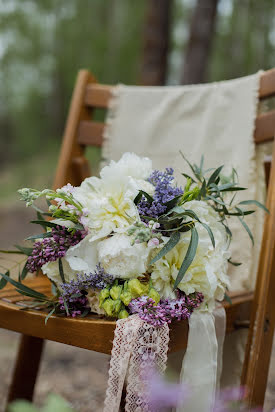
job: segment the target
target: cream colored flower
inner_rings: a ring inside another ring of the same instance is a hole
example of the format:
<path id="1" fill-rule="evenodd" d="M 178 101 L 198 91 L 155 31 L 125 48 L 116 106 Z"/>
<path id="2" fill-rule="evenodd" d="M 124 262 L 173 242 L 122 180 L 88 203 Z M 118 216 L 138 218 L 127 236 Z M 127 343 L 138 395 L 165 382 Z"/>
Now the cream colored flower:
<path id="1" fill-rule="evenodd" d="M 134 278 L 146 272 L 148 263 L 149 248 L 147 246 L 146 242 L 138 244 L 131 245 L 131 238 L 124 234 L 116 234 L 98 243 L 98 254 L 99 260 L 106 271 L 117 278 Z"/>
<path id="2" fill-rule="evenodd" d="M 151 159 L 144 157 L 140 157 L 136 154 L 127 152 L 128 153 L 124 153 L 120 160 L 117 162 L 111 160 L 110 164 L 102 169 L 100 175 L 102 179 L 109 179 L 113 177 L 111 176 L 118 175 L 131 177 L 138 180 L 145 180 L 149 177 L 152 172 L 152 163 Z"/>
<path id="3" fill-rule="evenodd" d="M 91 312 L 95 313 L 99 315 L 104 315 L 105 313 L 104 309 L 100 308 L 99 305 L 99 297 L 100 291 L 96 290 L 92 290 L 90 289 L 88 293 L 87 298 L 89 303 L 90 309 L 91 307 Z"/>
<path id="4" fill-rule="evenodd" d="M 201 221 L 208 224 L 211 228 L 214 234 L 216 245 L 214 250 L 207 232 L 200 224 L 196 223 L 196 228 L 199 234 L 199 245 L 194 259 L 178 286 L 178 288 L 188 295 L 194 292 L 202 292 L 204 296 L 204 304 L 211 310 L 214 308 L 215 300 L 223 300 L 225 290 L 229 285 L 229 279 L 227 275 L 227 260 L 230 255 L 227 249 L 227 242 L 225 230 L 223 226 L 218 220 L 218 216 L 214 210 L 204 202 L 194 201 L 184 205 L 186 209 L 192 209 L 197 214 Z M 168 253 L 164 257 L 153 264 L 151 277 L 153 285 L 163 297 L 168 298 L 174 297 L 173 286 L 187 251 L 190 240 L 190 232 L 182 233 L 180 242 Z M 155 254 L 160 249 L 154 251 Z"/>
<path id="5" fill-rule="evenodd" d="M 52 262 L 48 262 L 41 267 L 43 274 L 44 274 L 59 287 L 59 286 L 62 282 L 62 280 L 60 276 L 58 259 L 57 261 Z M 65 281 L 68 282 L 72 280 L 76 279 L 76 275 L 78 272 L 71 269 L 70 265 L 68 263 L 64 258 L 62 258 L 62 262 L 64 274 Z"/>

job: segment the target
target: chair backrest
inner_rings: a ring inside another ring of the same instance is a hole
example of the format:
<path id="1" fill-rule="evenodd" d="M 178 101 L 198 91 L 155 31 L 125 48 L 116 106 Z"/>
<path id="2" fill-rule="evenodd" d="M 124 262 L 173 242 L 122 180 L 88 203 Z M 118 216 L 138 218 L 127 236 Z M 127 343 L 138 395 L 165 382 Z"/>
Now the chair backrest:
<path id="1" fill-rule="evenodd" d="M 275 164 L 268 161 L 265 163 L 266 179 L 268 186 L 268 196 L 267 203 L 270 213 L 266 218 L 258 273 L 250 325 L 249 335 L 242 377 L 242 381 L 249 389 L 248 401 L 250 406 L 255 405 L 263 405 L 275 323 Z M 101 122 L 92 121 L 93 112 L 96 108 L 106 110 L 111 99 L 113 86 L 98 84 L 92 74 L 86 70 L 81 70 L 78 75 L 72 98 L 54 184 L 55 188 L 60 187 L 69 182 L 74 185 L 79 185 L 84 178 L 90 176 L 90 167 L 85 155 L 86 146 L 102 147 L 105 124 Z M 256 144 L 264 144 L 274 140 L 275 124 L 275 106 L 274 109 L 258 114 L 255 127 L 254 138 Z M 259 98 L 262 103 L 275 96 L 275 69 L 263 72 L 260 82 Z"/>

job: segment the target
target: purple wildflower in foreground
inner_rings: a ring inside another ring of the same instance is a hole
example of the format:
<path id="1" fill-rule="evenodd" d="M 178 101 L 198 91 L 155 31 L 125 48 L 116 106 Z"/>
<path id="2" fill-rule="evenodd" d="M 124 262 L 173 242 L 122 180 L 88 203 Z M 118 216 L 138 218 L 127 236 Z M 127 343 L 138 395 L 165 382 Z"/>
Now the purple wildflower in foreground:
<path id="1" fill-rule="evenodd" d="M 62 295 L 67 299 L 70 299 L 72 295 L 81 293 L 82 291 L 86 291 L 91 288 L 96 289 L 103 289 L 112 284 L 114 280 L 113 276 L 105 272 L 104 268 L 103 268 L 100 263 L 96 266 L 96 270 L 92 273 L 87 274 L 83 275 L 77 274 L 77 280 L 73 280 L 67 283 L 64 283 L 60 285 L 63 291 Z"/>
<path id="2" fill-rule="evenodd" d="M 156 306 L 154 300 L 145 296 L 135 299 L 130 302 L 129 307 L 131 313 L 137 313 L 141 319 L 152 325 L 156 327 L 162 327 L 166 323 L 171 323 L 173 319 L 179 320 L 183 320 L 188 319 L 195 308 L 199 307 L 203 300 L 203 295 L 198 292 L 188 296 L 182 294 L 178 299 L 166 300 L 161 300 Z"/>
<path id="3" fill-rule="evenodd" d="M 155 186 L 155 192 L 153 198 L 153 202 L 151 203 L 147 200 L 143 198 L 139 203 L 137 207 L 140 215 L 148 216 L 156 218 L 165 212 L 167 208 L 164 204 L 177 196 L 183 194 L 183 190 L 179 187 L 176 187 L 172 185 L 174 178 L 173 174 L 174 170 L 171 168 L 166 168 L 164 172 L 156 170 L 149 177 L 148 181 Z"/>
<path id="4" fill-rule="evenodd" d="M 69 247 L 73 246 L 79 243 L 86 235 L 86 231 L 77 230 L 73 233 L 68 231 L 65 227 L 57 226 L 51 230 L 51 237 L 43 238 L 43 241 L 35 241 L 32 253 L 27 260 L 27 269 L 31 272 L 35 272 L 43 266 L 47 262 L 55 261 L 60 258 L 64 257 Z"/>
<path id="5" fill-rule="evenodd" d="M 184 406 L 187 401 L 192 403 L 192 393 L 186 384 L 172 383 L 166 381 L 163 376 L 156 372 L 153 367 L 149 367 L 144 376 L 145 388 L 144 398 L 149 404 L 151 412 L 164 412 L 170 410 L 170 408 L 175 408 Z M 244 401 L 245 397 L 245 392 L 244 388 L 236 386 L 236 387 L 227 388 L 220 391 L 220 392 L 217 396 L 213 406 L 213 412 L 258 412 L 262 411 L 261 407 L 253 410 L 247 408 Z"/>

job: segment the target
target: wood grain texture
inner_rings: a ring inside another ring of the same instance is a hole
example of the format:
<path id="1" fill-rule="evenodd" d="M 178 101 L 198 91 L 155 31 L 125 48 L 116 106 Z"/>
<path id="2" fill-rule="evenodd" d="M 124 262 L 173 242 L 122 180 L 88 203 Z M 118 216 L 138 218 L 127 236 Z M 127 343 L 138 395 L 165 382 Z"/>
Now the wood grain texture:
<path id="1" fill-rule="evenodd" d="M 90 107 L 107 108 L 109 104 L 112 94 L 114 86 L 101 84 L 90 84 L 86 87 L 85 100 L 85 104 Z M 261 99 L 269 97 L 275 94 L 275 69 L 271 69 L 263 73 L 260 80 L 259 96 Z"/>
<path id="2" fill-rule="evenodd" d="M 21 302 L 25 302 L 31 298 L 22 299 L 22 295 L 18 294 L 12 286 L 8 286 L 2 291 L 0 291 L 0 327 L 44 339 L 47 339 L 107 354 L 111 353 L 113 337 L 116 323 L 114 320 L 103 318 L 96 315 L 90 315 L 85 318 L 80 318 L 76 319 L 56 316 L 52 316 L 45 325 L 46 312 L 35 310 L 22 310 L 22 306 Z M 232 306 L 228 303 L 224 302 L 224 306 L 227 313 L 227 325 L 226 329 L 227 333 L 233 332 L 236 328 L 235 323 L 241 321 L 248 319 L 250 309 L 253 298 L 253 294 L 235 294 L 232 295 Z M 170 352 L 174 352 L 186 348 L 188 332 L 188 323 L 184 321 L 182 322 L 174 322 L 170 327 L 171 332 Z M 47 278 L 39 278 L 26 281 L 25 284 L 50 296 L 50 283 Z M 15 304 L 17 301 L 19 305 Z"/>
<path id="3" fill-rule="evenodd" d="M 55 180 L 54 183 L 54 188 L 59 188 L 69 182 L 74 185 L 78 185 L 82 182 L 78 180 L 73 168 L 72 167 L 72 159 L 76 157 L 84 157 L 84 147 L 79 144 L 77 140 L 77 133 L 80 121 L 91 119 L 91 112 L 84 102 L 84 98 L 87 85 L 95 82 L 95 78 L 86 70 L 81 70 L 78 74 L 75 87 L 72 98 L 62 143 L 61 150 L 58 162 Z"/>
<path id="4" fill-rule="evenodd" d="M 275 161 L 275 147 L 274 145 L 273 156 L 273 160 L 270 172 L 267 205 L 270 213 L 266 215 L 263 238 L 257 280 L 255 298 L 253 304 L 253 309 L 251 315 L 251 321 L 242 378 L 242 382 L 248 389 L 248 407 L 262 406 L 264 402 L 265 392 L 267 382 L 270 359 L 275 326 Z"/>

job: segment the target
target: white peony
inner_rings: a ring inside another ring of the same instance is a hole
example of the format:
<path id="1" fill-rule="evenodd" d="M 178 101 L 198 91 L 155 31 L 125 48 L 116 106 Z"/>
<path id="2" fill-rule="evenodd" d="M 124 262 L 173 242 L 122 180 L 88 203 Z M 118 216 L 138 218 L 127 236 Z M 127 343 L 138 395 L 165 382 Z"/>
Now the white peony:
<path id="1" fill-rule="evenodd" d="M 204 296 L 204 302 L 211 311 L 214 308 L 215 300 L 222 300 L 224 296 L 225 290 L 229 285 L 229 279 L 227 275 L 227 270 L 229 254 L 227 250 L 227 242 L 226 233 L 223 225 L 219 222 L 217 213 L 208 205 L 204 202 L 198 201 L 194 201 L 184 204 L 185 208 L 191 209 L 197 214 L 201 221 L 208 224 L 213 231 L 216 243 L 215 250 L 213 247 L 207 231 L 200 224 L 196 223 L 196 228 L 199 234 L 199 243 L 195 258 L 177 287 L 187 294 L 195 292 L 202 292 Z M 153 270 L 151 276 L 153 285 L 163 297 L 168 298 L 174 297 L 173 286 L 184 258 L 187 252 L 190 239 L 190 232 L 182 233 L 180 242 L 168 253 L 161 259 L 156 262 L 151 266 Z"/>
<path id="2" fill-rule="evenodd" d="M 66 254 L 62 259 L 63 269 L 65 281 L 68 282 L 77 278 L 76 275 L 81 274 L 89 273 L 94 271 L 98 262 L 97 247 L 97 242 L 90 242 L 91 236 L 86 236 L 83 240 L 76 245 L 71 247 L 67 250 Z M 46 275 L 59 286 L 62 282 L 59 271 L 59 264 L 57 259 L 57 261 L 45 263 L 42 267 L 42 272 Z"/>
<path id="3" fill-rule="evenodd" d="M 98 254 L 99 260 L 106 271 L 117 278 L 134 278 L 146 272 L 148 263 L 148 259 L 149 249 L 146 242 L 138 244 L 131 245 L 131 238 L 124 234 L 115 234 L 113 236 L 98 243 Z"/>
<path id="4" fill-rule="evenodd" d="M 98 262 L 97 245 L 97 241 L 91 242 L 91 235 L 88 235 L 76 245 L 71 247 L 68 249 L 64 258 L 69 265 L 72 270 L 77 271 L 77 273 L 89 273 L 95 270 L 96 266 Z"/>
<path id="5" fill-rule="evenodd" d="M 107 180 L 103 180 L 94 177 L 86 179 L 79 188 L 75 189 L 74 196 L 83 205 L 88 212 L 85 218 L 86 226 L 92 234 L 92 240 L 99 239 L 105 237 L 117 229 L 124 230 L 130 226 L 134 222 L 139 220 L 139 215 L 134 200 L 138 193 L 139 189 L 136 182 L 131 177 L 114 175 Z"/>
<path id="6" fill-rule="evenodd" d="M 138 180 L 145 180 L 149 177 L 152 172 L 152 163 L 151 159 L 144 157 L 140 157 L 136 154 L 127 152 L 128 153 L 124 153 L 120 160 L 117 162 L 111 160 L 110 164 L 102 169 L 100 175 L 102 179 L 110 179 L 114 175 L 121 175 L 131 177 Z"/>
<path id="7" fill-rule="evenodd" d="M 48 262 L 41 267 L 43 274 L 44 274 L 59 287 L 59 286 L 62 282 L 62 280 L 60 276 L 59 267 L 59 262 L 58 261 Z M 68 282 L 72 280 L 76 279 L 76 274 L 79 272 L 72 270 L 72 269 L 68 263 L 64 258 L 62 258 L 62 262 L 64 274 L 65 281 Z"/>

